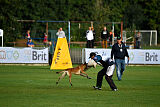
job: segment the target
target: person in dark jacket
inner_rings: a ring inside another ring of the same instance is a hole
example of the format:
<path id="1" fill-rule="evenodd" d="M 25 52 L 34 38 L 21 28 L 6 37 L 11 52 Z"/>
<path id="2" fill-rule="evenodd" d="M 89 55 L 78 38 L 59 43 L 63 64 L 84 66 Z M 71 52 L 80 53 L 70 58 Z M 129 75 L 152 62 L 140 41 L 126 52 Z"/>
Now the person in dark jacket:
<path id="1" fill-rule="evenodd" d="M 111 51 L 111 58 L 112 60 L 114 55 L 114 58 L 116 67 L 116 71 L 119 82 L 120 81 L 122 77 L 122 75 L 125 69 L 125 56 L 128 57 L 128 61 L 129 61 L 129 57 L 128 52 L 126 48 L 124 43 L 122 42 L 121 37 L 118 36 L 117 39 L 117 43 L 114 44 Z"/>
<path id="2" fill-rule="evenodd" d="M 97 77 L 97 81 L 96 86 L 93 86 L 94 89 L 102 90 L 101 89 L 103 78 L 104 74 L 105 76 L 105 78 L 108 83 L 110 87 L 113 91 L 117 91 L 118 90 L 112 79 L 112 77 L 114 72 L 115 66 L 113 61 L 109 58 L 105 61 L 101 59 L 103 58 L 99 55 L 97 55 L 93 52 L 90 53 L 90 58 L 94 60 L 96 63 L 101 63 L 99 64 L 103 66 L 103 69 L 102 70 L 98 72 Z"/>
<path id="3" fill-rule="evenodd" d="M 52 63 L 54 51 L 54 47 L 53 42 L 50 41 L 49 44 L 49 65 L 53 64 Z"/>
<path id="4" fill-rule="evenodd" d="M 102 46 L 103 48 L 107 48 L 107 40 L 109 37 L 109 32 L 108 32 L 106 27 L 104 27 L 103 31 L 101 33 Z"/>

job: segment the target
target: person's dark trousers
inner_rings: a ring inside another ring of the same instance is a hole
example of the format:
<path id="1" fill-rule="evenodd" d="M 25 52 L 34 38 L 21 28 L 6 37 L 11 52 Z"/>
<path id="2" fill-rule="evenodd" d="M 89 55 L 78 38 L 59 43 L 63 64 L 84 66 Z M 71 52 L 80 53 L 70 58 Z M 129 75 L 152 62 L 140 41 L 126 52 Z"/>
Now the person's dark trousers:
<path id="1" fill-rule="evenodd" d="M 136 49 L 140 49 L 140 41 L 136 41 Z"/>
<path id="2" fill-rule="evenodd" d="M 53 54 L 50 54 L 49 52 L 49 65 L 53 64 L 52 63 Z"/>
<path id="3" fill-rule="evenodd" d="M 97 87 L 101 88 L 103 79 L 103 76 L 106 75 L 107 68 L 103 68 L 102 70 L 98 72 L 97 76 L 97 80 L 96 87 Z"/>
<path id="4" fill-rule="evenodd" d="M 112 44 L 112 38 L 109 42 L 109 46 L 113 45 Z"/>
<path id="5" fill-rule="evenodd" d="M 106 75 L 105 78 L 109 85 L 112 90 L 117 89 L 117 88 L 112 79 L 112 76 L 110 76 Z"/>
<path id="6" fill-rule="evenodd" d="M 138 46 L 138 41 L 136 41 L 136 46 L 135 46 L 137 50 Z"/>
<path id="7" fill-rule="evenodd" d="M 94 40 L 91 40 L 91 48 L 94 48 Z"/>
<path id="8" fill-rule="evenodd" d="M 87 40 L 87 48 L 92 48 L 92 40 Z"/>
<path id="9" fill-rule="evenodd" d="M 137 41 L 137 49 L 140 49 L 140 41 Z"/>
<path id="10" fill-rule="evenodd" d="M 90 40 L 87 40 L 87 48 L 90 48 Z"/>

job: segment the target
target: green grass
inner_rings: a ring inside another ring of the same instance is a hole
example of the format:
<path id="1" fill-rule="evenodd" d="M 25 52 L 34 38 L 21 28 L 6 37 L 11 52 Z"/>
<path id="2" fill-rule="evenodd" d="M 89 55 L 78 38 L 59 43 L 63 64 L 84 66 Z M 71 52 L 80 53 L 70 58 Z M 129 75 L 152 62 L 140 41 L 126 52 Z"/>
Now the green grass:
<path id="1" fill-rule="evenodd" d="M 71 88 L 67 77 L 60 81 L 59 85 L 56 85 L 55 83 L 60 75 L 55 73 L 55 71 L 50 71 L 48 66 L 7 66 L 1 65 L 0 68 L 0 107 L 159 107 L 160 105 L 160 66 L 132 66 L 126 67 L 126 70 L 123 76 L 123 81 L 117 81 L 116 73 L 114 73 L 113 79 L 119 90 L 116 92 L 111 91 L 105 79 L 103 81 L 102 91 L 92 89 L 92 86 L 96 84 L 96 80 L 97 72 L 102 68 L 99 67 L 95 69 L 91 68 L 86 72 L 93 78 L 89 80 L 83 77 L 77 75 L 73 75 L 72 80 L 73 87 Z"/>
<path id="2" fill-rule="evenodd" d="M 141 48 L 143 49 L 160 49 L 160 46 L 145 46 L 143 47 Z"/>

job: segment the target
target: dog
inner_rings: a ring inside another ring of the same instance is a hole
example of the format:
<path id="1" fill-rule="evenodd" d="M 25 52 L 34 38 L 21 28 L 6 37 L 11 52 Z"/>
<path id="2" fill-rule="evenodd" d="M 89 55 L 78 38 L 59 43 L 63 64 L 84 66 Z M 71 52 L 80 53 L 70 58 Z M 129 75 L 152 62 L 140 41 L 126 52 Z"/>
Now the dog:
<path id="1" fill-rule="evenodd" d="M 58 82 L 67 75 L 69 76 L 69 80 L 71 87 L 73 86 L 71 82 L 71 80 L 72 74 L 79 75 L 84 77 L 88 77 L 86 78 L 91 79 L 91 77 L 89 77 L 87 73 L 83 71 L 87 69 L 87 63 L 83 63 L 85 64 L 82 64 L 74 68 L 70 68 L 63 70 L 65 71 L 56 72 L 57 74 L 62 73 L 62 75 L 61 75 L 56 83 L 56 84 L 60 83 Z"/>

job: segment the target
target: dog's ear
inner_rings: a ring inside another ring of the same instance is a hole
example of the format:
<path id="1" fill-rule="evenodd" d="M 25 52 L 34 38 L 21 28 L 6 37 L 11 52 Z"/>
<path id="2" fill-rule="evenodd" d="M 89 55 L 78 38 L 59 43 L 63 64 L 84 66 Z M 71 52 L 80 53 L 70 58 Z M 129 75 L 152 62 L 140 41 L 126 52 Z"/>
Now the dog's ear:
<path id="1" fill-rule="evenodd" d="M 83 64 L 88 64 L 86 62 Z"/>

